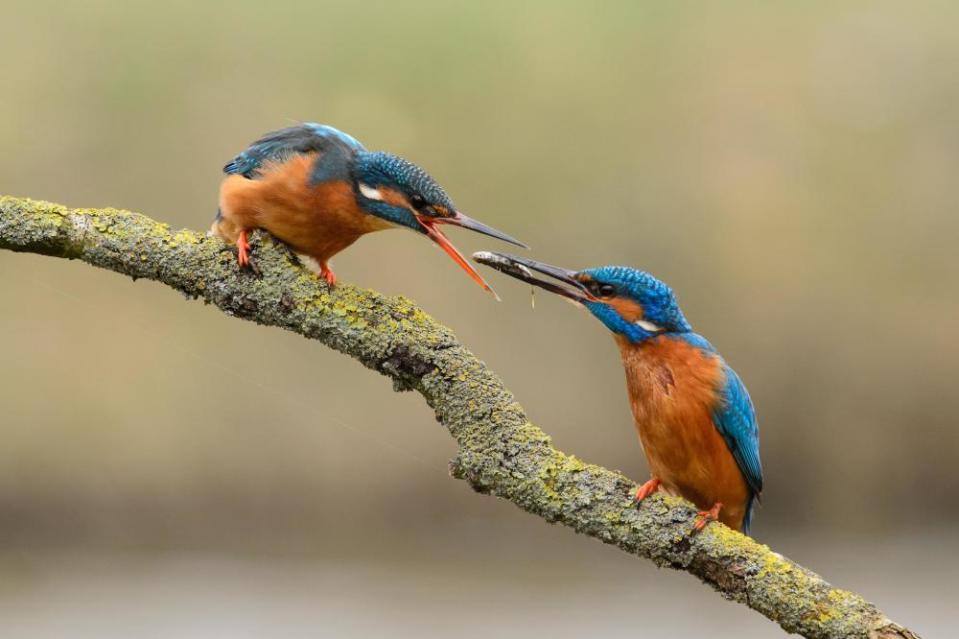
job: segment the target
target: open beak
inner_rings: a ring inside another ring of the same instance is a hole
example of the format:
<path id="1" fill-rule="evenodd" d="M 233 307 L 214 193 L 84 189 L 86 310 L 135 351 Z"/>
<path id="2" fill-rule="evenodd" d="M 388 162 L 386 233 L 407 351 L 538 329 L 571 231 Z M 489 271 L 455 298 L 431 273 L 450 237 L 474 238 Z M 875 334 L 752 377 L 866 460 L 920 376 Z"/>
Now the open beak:
<path id="1" fill-rule="evenodd" d="M 446 217 L 434 217 L 416 214 L 416 219 L 424 229 L 427 235 L 438 245 L 479 285 L 499 300 L 500 298 L 490 286 L 448 239 L 437 227 L 440 224 L 450 224 L 472 230 L 505 241 L 524 248 L 528 248 L 528 246 L 506 234 L 469 217 L 459 212 L 454 212 L 452 216 Z"/>
<path id="2" fill-rule="evenodd" d="M 472 254 L 474 260 L 512 277 L 567 298 L 578 303 L 589 301 L 597 300 L 576 277 L 576 272 L 532 260 L 506 254 L 484 251 Z M 559 283 L 540 279 L 534 276 L 534 272 L 545 274 Z"/>

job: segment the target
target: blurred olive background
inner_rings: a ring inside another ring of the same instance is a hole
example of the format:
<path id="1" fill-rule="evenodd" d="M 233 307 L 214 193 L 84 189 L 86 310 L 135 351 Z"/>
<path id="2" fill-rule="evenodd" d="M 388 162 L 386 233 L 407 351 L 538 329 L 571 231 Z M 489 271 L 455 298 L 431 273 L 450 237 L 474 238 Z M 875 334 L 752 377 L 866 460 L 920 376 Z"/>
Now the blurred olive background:
<path id="1" fill-rule="evenodd" d="M 878 602 L 892 616 L 932 635 L 950 622 L 959 581 L 959 446 L 957 377 L 959 138 L 959 8 L 948 2 L 363 2 L 7 2 L 0 5 L 0 192 L 82 206 L 116 206 L 140 211 L 179 227 L 206 229 L 214 212 L 221 166 L 261 133 L 302 119 L 325 122 L 427 167 L 469 214 L 530 242 L 538 258 L 576 268 L 618 262 L 648 269 L 674 287 L 691 322 L 719 348 L 748 384 L 759 413 L 767 490 L 754 529 L 759 540 Z M 728 604 L 686 575 L 666 572 L 474 493 L 446 474 L 455 447 L 419 396 L 391 394 L 388 381 L 300 336 L 236 321 L 160 286 L 60 260 L 0 252 L 0 629 L 5 637 L 418 636 L 536 635 L 770 636 L 777 628 L 746 608 Z M 366 237 L 335 260 L 342 281 L 414 298 L 498 372 L 560 448 L 642 480 L 647 475 L 628 409 L 617 349 L 596 320 L 542 294 L 531 311 L 528 289 L 490 273 L 505 302 L 497 304 L 422 237 L 392 231 Z M 453 239 L 463 251 L 507 247 L 454 229 Z"/>

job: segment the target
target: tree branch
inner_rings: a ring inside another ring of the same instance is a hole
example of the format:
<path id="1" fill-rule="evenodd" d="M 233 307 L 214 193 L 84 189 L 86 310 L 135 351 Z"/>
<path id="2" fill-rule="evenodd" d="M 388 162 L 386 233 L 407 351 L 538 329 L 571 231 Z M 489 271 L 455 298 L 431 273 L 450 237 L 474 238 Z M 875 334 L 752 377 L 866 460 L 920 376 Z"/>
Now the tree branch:
<path id="1" fill-rule="evenodd" d="M 780 624 L 784 630 L 812 638 L 916 639 L 918 635 L 890 621 L 876 607 L 856 594 L 834 588 L 817 575 L 721 524 L 711 524 L 699 534 L 691 535 L 695 507 L 684 500 L 659 493 L 647 499 L 639 509 L 633 502 L 634 482 L 617 473 L 564 454 L 553 447 L 548 436 L 530 422 L 503 382 L 442 326 L 404 297 L 388 297 L 342 283 L 332 292 L 311 273 L 299 266 L 293 255 L 263 232 L 252 237 L 259 274 L 238 270 L 233 253 L 219 240 L 188 230 L 175 231 L 141 214 L 116 209 L 72 209 L 41 201 L 0 196 L 0 249 L 76 259 L 132 277 L 156 280 L 237 317 L 289 330 L 320 342 L 393 379 L 394 389 L 419 391 L 458 444 L 460 450 L 450 464 L 452 476 L 467 481 L 477 491 L 507 499 L 528 512 L 665 566 L 689 572 L 719 591 L 724 597 L 744 604 Z"/>

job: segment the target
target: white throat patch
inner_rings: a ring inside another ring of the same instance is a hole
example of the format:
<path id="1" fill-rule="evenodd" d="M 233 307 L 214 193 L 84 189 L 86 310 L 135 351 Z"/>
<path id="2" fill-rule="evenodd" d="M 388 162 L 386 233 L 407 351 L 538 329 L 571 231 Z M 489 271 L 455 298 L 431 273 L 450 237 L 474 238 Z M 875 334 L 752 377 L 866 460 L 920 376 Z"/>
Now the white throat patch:
<path id="1" fill-rule="evenodd" d="M 383 201 L 383 195 L 380 190 L 372 187 L 361 182 L 359 185 L 359 190 L 362 195 L 367 198 L 372 200 Z"/>
<path id="2" fill-rule="evenodd" d="M 656 324 L 652 322 L 646 320 L 640 319 L 635 322 L 635 324 L 645 331 L 651 333 L 655 333 L 663 331 L 663 328 Z"/>

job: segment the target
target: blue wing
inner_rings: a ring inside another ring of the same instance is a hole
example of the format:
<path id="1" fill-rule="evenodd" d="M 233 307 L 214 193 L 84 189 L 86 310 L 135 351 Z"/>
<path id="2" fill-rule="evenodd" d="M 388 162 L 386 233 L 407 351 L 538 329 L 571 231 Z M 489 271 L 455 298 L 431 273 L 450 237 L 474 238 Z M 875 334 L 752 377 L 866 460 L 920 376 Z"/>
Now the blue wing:
<path id="1" fill-rule="evenodd" d="M 721 396 L 721 402 L 714 412 L 714 420 L 743 475 L 756 497 L 761 493 L 763 486 L 762 468 L 760 460 L 758 427 L 753 405 L 747 390 L 738 376 L 731 368 L 724 364 L 724 369 L 726 380 Z"/>
<path id="2" fill-rule="evenodd" d="M 316 152 L 321 153 L 333 148 L 353 154 L 364 151 L 363 145 L 351 136 L 330 126 L 314 123 L 306 123 L 282 129 L 266 134 L 238 155 L 223 168 L 226 174 L 238 174 L 250 179 L 256 178 L 259 167 L 268 162 L 281 162 L 296 154 Z"/>

